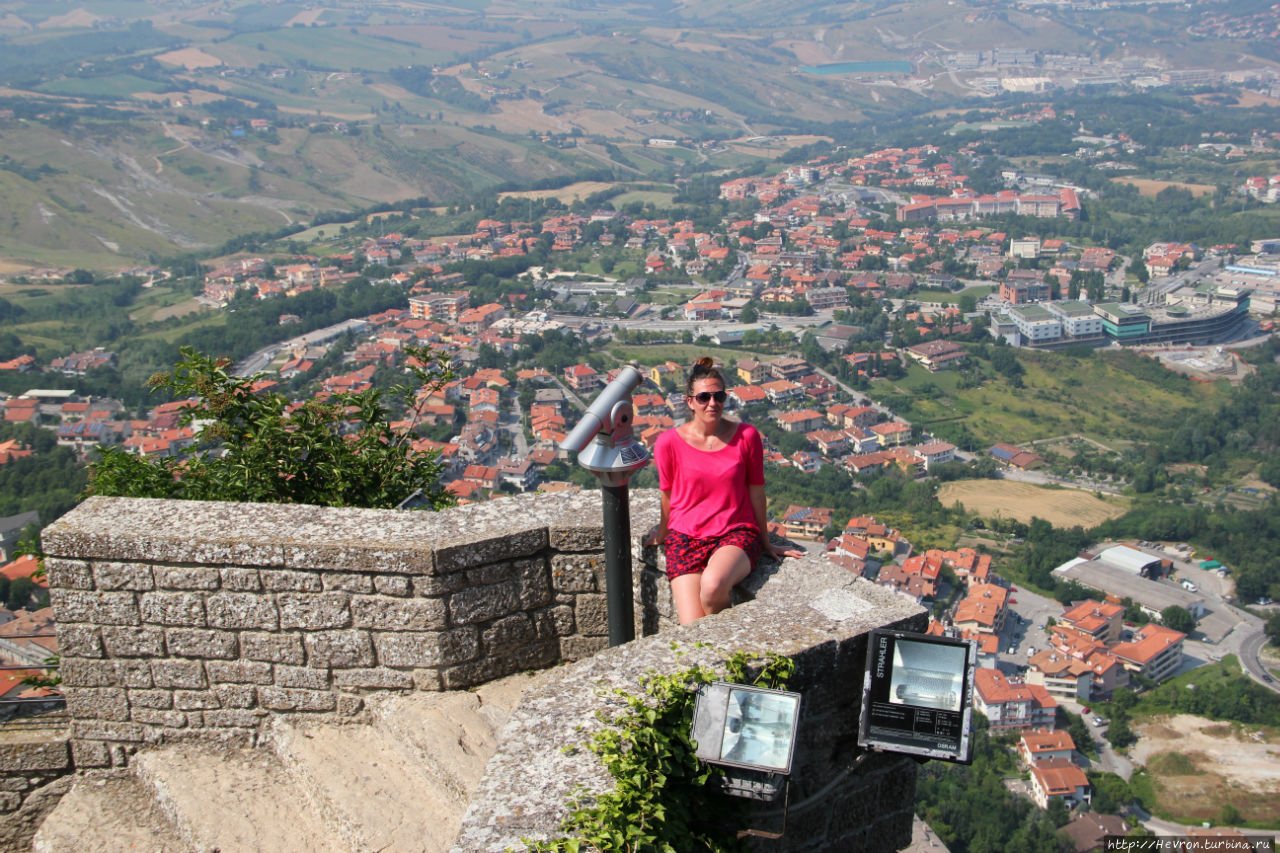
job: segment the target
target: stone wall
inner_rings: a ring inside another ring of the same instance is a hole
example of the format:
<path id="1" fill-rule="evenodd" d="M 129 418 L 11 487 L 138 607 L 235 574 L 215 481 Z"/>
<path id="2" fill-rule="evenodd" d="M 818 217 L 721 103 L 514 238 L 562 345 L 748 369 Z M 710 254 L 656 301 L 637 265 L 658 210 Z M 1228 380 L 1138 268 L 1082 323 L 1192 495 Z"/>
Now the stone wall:
<path id="1" fill-rule="evenodd" d="M 754 599 L 689 626 L 664 626 L 661 635 L 643 638 L 560 669 L 525 696 L 513 714 L 463 822 L 454 853 L 523 849 L 520 838 L 552 838 L 567 813 L 566 801 L 579 784 L 588 792 L 608 790 L 613 783 L 585 745 L 603 724 L 597 714 L 618 711 L 614 689 L 635 693 L 645 672 L 671 672 L 699 664 L 715 667 L 737 651 L 783 653 L 798 665 L 790 687 L 803 695 L 791 783 L 790 810 L 783 839 L 757 841 L 761 851 L 896 850 L 909 845 L 918 765 L 913 759 L 876 752 L 854 767 L 861 753 L 856 743 L 868 633 L 876 627 L 924 630 L 928 616 L 913 600 L 842 572 L 819 554 L 766 567 L 751 576 L 744 591 Z M 743 826 L 775 831 L 782 827 L 777 804 L 754 804 Z"/>
<path id="2" fill-rule="evenodd" d="M 28 849 L 30 836 L 39 822 L 71 783 L 66 777 L 73 769 L 67 736 L 59 727 L 32 724 L 30 728 L 10 728 L 0 733 L 0 850 Z"/>
<path id="3" fill-rule="evenodd" d="M 470 687 L 504 675 L 586 657 L 608 645 L 599 493 L 557 496 L 527 495 L 435 513 L 93 497 L 43 532 L 76 767 L 121 765 L 139 745 L 201 736 L 253 743 L 265 718 L 278 713 L 357 714 L 370 690 L 450 690 Z M 656 493 L 633 498 L 634 524 L 648 527 L 656 518 Z"/>
<path id="4" fill-rule="evenodd" d="M 769 850 L 895 850 L 909 843 L 916 775 L 914 761 L 876 754 L 854 770 L 861 677 L 869 630 L 884 626 L 924 629 L 925 612 L 910 600 L 841 572 L 820 555 L 763 567 L 740 587 L 740 605 L 690 626 L 675 626 L 660 558 L 653 550 L 634 547 L 637 642 L 608 650 L 600 497 L 595 491 L 577 495 L 528 495 L 434 513 L 92 498 L 43 533 L 76 769 L 123 765 L 139 747 L 194 737 L 252 744 L 275 714 L 359 715 L 366 693 L 385 690 L 449 690 L 472 687 L 509 673 L 577 661 L 520 701 L 467 814 L 458 851 L 497 850 L 555 832 L 573 786 L 599 791 L 610 782 L 590 754 L 579 747 L 601 723 L 595 712 L 615 707 L 609 687 L 635 688 L 644 672 L 718 663 L 737 651 L 776 652 L 792 657 L 799 667 L 792 686 L 804 695 L 786 838 L 766 845 Z M 657 518 L 657 492 L 632 493 L 633 543 Z M 777 819 L 757 813 L 760 824 L 776 829 Z"/>

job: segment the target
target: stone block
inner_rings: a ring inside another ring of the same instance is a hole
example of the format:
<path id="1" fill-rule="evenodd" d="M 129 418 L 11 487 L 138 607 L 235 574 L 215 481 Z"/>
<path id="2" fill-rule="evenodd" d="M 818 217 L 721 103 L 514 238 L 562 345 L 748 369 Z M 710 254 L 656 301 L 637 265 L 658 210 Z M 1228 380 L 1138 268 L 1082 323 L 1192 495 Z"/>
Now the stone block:
<path id="1" fill-rule="evenodd" d="M 196 566 L 157 566 L 154 571 L 156 586 L 161 589 L 174 590 L 208 591 L 217 590 L 220 586 L 221 574 L 218 568 Z"/>
<path id="2" fill-rule="evenodd" d="M 273 634 L 253 632 L 246 632 L 239 635 L 242 656 L 248 660 L 299 665 L 305 662 L 305 652 L 300 634 Z"/>
<path id="3" fill-rule="evenodd" d="M 71 753 L 68 740 L 62 739 L 48 741 L 0 743 L 0 765 L 6 773 L 46 771 L 64 771 L 71 768 Z"/>
<path id="4" fill-rule="evenodd" d="M 118 663 L 110 660 L 73 658 L 65 655 L 61 658 L 59 671 L 64 687 L 113 687 L 124 686 Z"/>
<path id="5" fill-rule="evenodd" d="M 0 778 L 0 790 L 20 792 L 27 790 L 32 785 L 24 778 L 18 777 Z"/>
<path id="6" fill-rule="evenodd" d="M 122 686 L 133 688 L 149 688 L 153 686 L 153 682 L 151 666 L 151 661 L 146 659 L 123 659 L 117 662 L 117 679 Z"/>
<path id="7" fill-rule="evenodd" d="M 238 728 L 255 729 L 262 718 L 266 716 L 266 712 L 259 710 L 232 709 L 229 710 L 205 711 L 203 717 L 204 725 L 213 728 Z"/>
<path id="8" fill-rule="evenodd" d="M 104 654 L 100 633 L 98 628 L 86 625 L 56 624 L 56 632 L 60 651 L 63 656 L 70 657 L 99 658 Z"/>
<path id="9" fill-rule="evenodd" d="M 188 727 L 189 718 L 187 714 L 177 710 L 158 710 L 143 708 L 133 709 L 132 715 L 135 722 L 150 726 L 158 726 L 169 729 L 179 729 Z"/>
<path id="10" fill-rule="evenodd" d="M 561 659 L 565 661 L 579 661 L 590 657 L 603 650 L 608 648 L 608 636 L 570 636 L 561 638 L 559 642 Z"/>
<path id="11" fill-rule="evenodd" d="M 221 702 L 217 694 L 210 690 L 179 690 L 174 692 L 173 699 L 174 708 L 183 711 L 200 711 L 212 709 L 218 709 L 222 707 Z"/>
<path id="12" fill-rule="evenodd" d="M 361 697 L 347 694 L 340 694 L 337 698 L 337 703 L 335 713 L 341 717 L 353 717 L 361 712 L 364 708 L 364 701 Z"/>
<path id="13" fill-rule="evenodd" d="M 460 690 L 486 683 L 511 674 L 522 669 L 514 660 L 489 657 L 483 657 L 472 661 L 444 669 L 441 675 L 445 690 Z"/>
<path id="14" fill-rule="evenodd" d="M 440 633 L 400 633 L 375 635 L 379 661 L 384 667 L 407 668 L 446 666 L 473 659 L 479 652 L 479 632 L 472 628 L 462 628 Z"/>
<path id="15" fill-rule="evenodd" d="M 442 599 L 402 599 L 386 597 L 374 597 L 356 596 L 351 599 L 351 610 L 355 627 L 389 631 L 422 631 L 443 630 L 447 625 L 446 607 Z"/>
<path id="16" fill-rule="evenodd" d="M 531 619 L 527 614 L 520 613 L 497 620 L 482 631 L 482 647 L 484 655 L 498 655 L 511 656 L 522 647 L 532 643 L 537 639 L 535 628 Z"/>
<path id="17" fill-rule="evenodd" d="M 324 588 L 320 575 L 314 572 L 294 571 L 282 569 L 268 569 L 261 572 L 261 580 L 265 590 L 280 592 L 319 592 Z"/>
<path id="18" fill-rule="evenodd" d="M 170 655 L 187 658 L 201 658 L 230 659 L 238 656 L 238 647 L 236 635 L 230 632 L 198 629 L 170 628 L 165 633 L 167 646 Z"/>
<path id="19" fill-rule="evenodd" d="M 606 595 L 579 595 L 575 604 L 575 619 L 579 634 L 586 636 L 608 636 L 608 611 Z"/>
<path id="20" fill-rule="evenodd" d="M 258 591 L 262 589 L 262 584 L 257 569 L 225 567 L 220 570 L 221 588 L 230 591 Z"/>
<path id="21" fill-rule="evenodd" d="M 88 623 L 98 625 L 138 625 L 141 621 L 137 602 L 132 592 L 102 592 L 52 588 L 50 592 L 55 620 L 61 623 Z"/>
<path id="22" fill-rule="evenodd" d="M 220 592 L 209 595 L 206 603 L 209 627 L 257 630 L 276 630 L 279 626 L 279 618 L 274 601 L 268 596 L 251 593 L 240 593 Z"/>
<path id="23" fill-rule="evenodd" d="M 515 665 L 513 671 L 528 670 L 540 670 L 554 665 L 560 661 L 559 638 L 536 639 L 524 645 L 511 649 L 504 656 L 509 658 Z"/>
<path id="24" fill-rule="evenodd" d="M 8 814 L 15 811 L 21 806 L 22 798 L 19 793 L 11 792 L 0 792 L 0 813 Z"/>
<path id="25" fill-rule="evenodd" d="M 168 690 L 141 689 L 136 688 L 127 690 L 128 700 L 131 708 L 148 708 L 156 710 L 165 710 L 173 707 L 174 694 Z"/>
<path id="26" fill-rule="evenodd" d="M 101 591 L 121 590 L 148 591 L 154 588 L 152 569 L 149 564 L 141 563 L 99 562 L 92 565 L 95 588 Z"/>
<path id="27" fill-rule="evenodd" d="M 416 686 L 413 674 L 398 670 L 381 667 L 337 670 L 333 674 L 334 686 L 343 689 L 412 689 Z"/>
<path id="28" fill-rule="evenodd" d="M 374 580 L 370 575 L 341 572 L 326 572 L 321 575 L 324 590 L 367 594 L 374 592 Z M 407 578 L 399 577 L 401 581 L 407 582 Z"/>
<path id="29" fill-rule="evenodd" d="M 450 596 L 448 600 L 450 617 L 453 624 L 464 625 L 487 621 L 515 612 L 519 607 L 519 582 L 514 580 L 506 583 L 489 586 L 463 589 Z"/>
<path id="30" fill-rule="evenodd" d="M 268 663 L 245 661 L 223 661 L 211 660 L 205 664 L 209 680 L 215 684 L 273 684 L 273 667 Z"/>
<path id="31" fill-rule="evenodd" d="M 349 668 L 368 667 L 375 664 L 373 646 L 368 633 L 364 631 L 347 630 L 343 631 L 325 631 L 307 634 L 304 639 L 307 655 L 307 665 L 315 667 L 334 667 Z"/>
<path id="32" fill-rule="evenodd" d="M 472 587 L 486 586 L 514 580 L 519 577 L 519 571 L 515 561 L 506 561 L 477 567 L 465 572 L 467 586 Z"/>
<path id="33" fill-rule="evenodd" d="M 548 563 L 540 559 L 517 561 L 517 568 L 519 572 L 519 601 L 521 609 L 528 611 L 551 603 L 553 596 L 550 580 L 550 573 Z"/>
<path id="34" fill-rule="evenodd" d="M 149 623 L 154 624 L 193 627 L 201 627 L 205 626 L 205 602 L 202 594 L 191 592 L 154 592 L 142 594 L 140 603 L 142 619 Z"/>
<path id="35" fill-rule="evenodd" d="M 350 602 L 351 597 L 348 593 L 332 592 L 318 594 L 284 593 L 277 596 L 277 603 L 280 614 L 280 628 L 314 630 L 333 628 L 344 628 L 351 624 Z"/>
<path id="36" fill-rule="evenodd" d="M 242 709 L 255 707 L 257 695 L 256 688 L 250 685 L 230 684 L 219 684 L 214 686 L 211 692 L 216 696 L 222 708 L 227 709 Z"/>
<path id="37" fill-rule="evenodd" d="M 199 661 L 176 660 L 158 660 L 151 662 L 152 679 L 155 686 L 162 688 L 178 688 L 191 689 L 204 687 L 206 683 L 204 668 Z"/>
<path id="38" fill-rule="evenodd" d="M 279 687 L 315 690 L 327 690 L 329 686 L 329 672 L 325 669 L 277 665 L 274 670 L 274 684 Z"/>
<path id="39" fill-rule="evenodd" d="M 375 591 L 380 594 L 389 596 L 404 597 L 409 596 L 412 592 L 412 583 L 410 578 L 404 576 L 390 575 L 377 575 L 372 578 Z"/>
<path id="40" fill-rule="evenodd" d="M 415 669 L 412 674 L 415 690 L 427 692 L 437 692 L 443 690 L 443 684 L 439 670 L 435 669 Z"/>
<path id="41" fill-rule="evenodd" d="M 164 633 L 161 629 L 128 627 L 103 627 L 102 632 L 102 639 L 108 655 L 112 657 L 155 658 L 164 656 Z"/>
<path id="42" fill-rule="evenodd" d="M 357 572 L 366 571 L 375 564 L 380 572 L 411 575 L 430 572 L 432 568 L 432 555 L 428 549 L 394 548 L 375 548 L 367 546 L 349 547 L 319 544 L 287 545 L 283 550 L 285 566 Z"/>
<path id="43" fill-rule="evenodd" d="M 71 749 L 74 766 L 78 769 L 102 768 L 111 766 L 111 757 L 106 744 L 95 740 L 77 740 L 71 740 Z"/>
<path id="44" fill-rule="evenodd" d="M 336 710 L 337 698 L 332 692 L 271 687 L 261 687 L 258 691 L 259 704 L 267 710 L 289 712 L 321 712 Z"/>
<path id="45" fill-rule="evenodd" d="M 557 605 L 537 611 L 534 615 L 534 623 L 537 634 L 540 638 L 569 636 L 575 632 L 574 612 L 572 607 L 567 605 Z"/>
<path id="46" fill-rule="evenodd" d="M 526 557 L 544 550 L 547 546 L 547 531 L 543 526 L 485 538 L 479 538 L 436 549 L 434 553 L 435 570 L 439 575 L 462 571 L 479 566 Z"/>
<path id="47" fill-rule="evenodd" d="M 94 586 L 93 574 L 89 563 L 84 561 L 54 557 L 45 557 L 45 563 L 46 575 L 51 589 L 74 590 L 92 590 Z"/>
<path id="48" fill-rule="evenodd" d="M 603 555 L 593 554 L 562 554 L 551 557 L 551 573 L 552 585 L 557 592 L 583 593 L 594 593 L 604 591 L 603 580 L 605 565 Z"/>
<path id="49" fill-rule="evenodd" d="M 548 532 L 549 545 L 553 550 L 565 552 L 579 552 L 602 551 L 604 546 L 602 522 L 594 525 L 590 524 L 581 526 L 559 525 L 552 526 Z"/>
<path id="50" fill-rule="evenodd" d="M 467 584 L 465 573 L 459 572 L 454 574 L 436 575 L 427 575 L 411 578 L 412 588 L 412 594 L 421 597 L 437 597 L 444 596 L 465 588 Z"/>
<path id="51" fill-rule="evenodd" d="M 145 739 L 145 727 L 136 723 L 86 719 L 71 719 L 71 731 L 73 740 L 115 741 L 125 743 L 139 743 Z"/>

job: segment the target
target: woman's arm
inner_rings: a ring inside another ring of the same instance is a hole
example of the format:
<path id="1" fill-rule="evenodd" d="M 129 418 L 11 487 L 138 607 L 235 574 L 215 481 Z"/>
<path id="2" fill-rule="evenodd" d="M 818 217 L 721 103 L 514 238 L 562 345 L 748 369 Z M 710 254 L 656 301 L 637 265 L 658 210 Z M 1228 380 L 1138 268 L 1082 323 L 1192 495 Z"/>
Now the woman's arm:
<path id="1" fill-rule="evenodd" d="M 670 509 L 670 491 L 660 491 L 660 520 L 658 526 L 649 533 L 644 540 L 644 544 L 653 545 L 660 545 L 664 540 L 667 532 Z"/>
<path id="2" fill-rule="evenodd" d="M 799 557 L 804 555 L 804 551 L 796 549 L 779 548 L 774 546 L 769 536 L 766 509 L 766 500 L 764 484 L 748 486 L 750 499 L 763 545 L 763 553 L 776 560 L 780 560 L 786 557 Z"/>

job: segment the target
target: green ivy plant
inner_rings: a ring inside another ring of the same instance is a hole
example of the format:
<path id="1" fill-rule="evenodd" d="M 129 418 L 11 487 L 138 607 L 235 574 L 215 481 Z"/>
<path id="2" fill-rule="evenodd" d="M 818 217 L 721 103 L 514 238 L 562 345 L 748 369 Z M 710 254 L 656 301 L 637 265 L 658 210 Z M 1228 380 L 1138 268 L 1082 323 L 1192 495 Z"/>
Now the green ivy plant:
<path id="1" fill-rule="evenodd" d="M 699 761 L 690 733 L 697 688 L 720 677 L 711 667 L 695 666 L 673 673 L 649 673 L 641 678 L 639 693 L 616 690 L 624 709 L 592 737 L 586 748 L 599 757 L 616 782 L 613 791 L 592 795 L 578 789 L 570 801 L 571 812 L 560 827 L 563 837 L 542 841 L 525 839 L 526 850 L 536 853 L 578 853 L 591 850 L 633 853 L 676 853 L 689 850 L 734 851 L 743 849 L 737 835 L 739 803 L 708 784 L 721 771 Z M 739 651 L 722 663 L 728 681 L 775 689 L 785 688 L 794 671 L 794 661 L 773 652 L 763 656 Z"/>

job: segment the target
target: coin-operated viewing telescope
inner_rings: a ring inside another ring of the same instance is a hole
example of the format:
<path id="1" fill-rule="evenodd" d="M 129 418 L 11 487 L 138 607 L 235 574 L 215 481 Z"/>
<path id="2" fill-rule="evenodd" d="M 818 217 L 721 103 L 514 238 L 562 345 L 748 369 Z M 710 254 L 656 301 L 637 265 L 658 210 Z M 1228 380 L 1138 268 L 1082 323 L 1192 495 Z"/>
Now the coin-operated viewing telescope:
<path id="1" fill-rule="evenodd" d="M 606 596 L 608 607 L 609 645 L 615 646 L 634 639 L 634 607 L 633 603 L 628 482 L 632 475 L 649 463 L 650 455 L 646 447 L 637 440 L 633 432 L 634 413 L 630 395 L 645 379 L 635 367 L 625 366 L 588 407 L 581 421 L 559 445 L 562 450 L 578 453 L 578 462 L 600 481 L 602 487 L 603 525 L 606 565 Z"/>
<path id="2" fill-rule="evenodd" d="M 635 438 L 632 425 L 634 413 L 630 395 L 643 381 L 643 376 L 633 367 L 626 365 L 590 405 L 580 422 L 559 445 L 562 450 L 579 453 L 578 460 L 583 467 L 592 472 L 604 486 L 625 485 L 633 474 L 648 464 L 650 457 L 648 450 Z"/>

